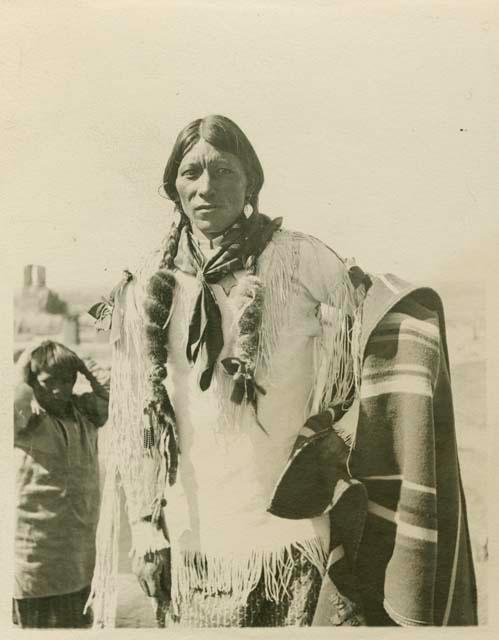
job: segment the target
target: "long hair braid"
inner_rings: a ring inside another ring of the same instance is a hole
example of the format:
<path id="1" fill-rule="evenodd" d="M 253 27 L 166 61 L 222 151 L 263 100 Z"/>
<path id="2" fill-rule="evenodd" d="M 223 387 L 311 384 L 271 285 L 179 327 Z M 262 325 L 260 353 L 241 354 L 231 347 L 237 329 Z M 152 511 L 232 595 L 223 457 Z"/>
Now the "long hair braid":
<path id="1" fill-rule="evenodd" d="M 174 484 L 178 462 L 178 442 L 175 413 L 166 389 L 163 383 L 167 376 L 167 339 L 168 325 L 171 315 L 176 281 L 173 274 L 174 260 L 177 253 L 182 230 L 186 223 L 185 217 L 182 215 L 178 224 L 173 223 L 165 245 L 165 249 L 157 271 L 151 277 L 147 286 L 147 296 L 144 304 L 146 319 L 145 328 L 147 343 L 147 354 L 151 364 L 148 374 L 149 393 L 143 411 L 149 416 L 149 425 L 144 430 L 144 449 L 149 452 L 156 446 L 164 453 L 169 484 Z"/>

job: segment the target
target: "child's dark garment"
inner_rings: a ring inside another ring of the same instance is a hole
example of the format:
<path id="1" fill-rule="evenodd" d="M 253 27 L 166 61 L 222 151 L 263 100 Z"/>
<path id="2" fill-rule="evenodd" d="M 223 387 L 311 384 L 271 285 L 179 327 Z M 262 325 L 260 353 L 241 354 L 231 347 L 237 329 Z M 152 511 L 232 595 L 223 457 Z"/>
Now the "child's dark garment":
<path id="1" fill-rule="evenodd" d="M 35 598 L 13 599 L 13 611 L 12 615 L 14 624 L 29 628 L 58 628 L 90 627 L 92 622 L 92 617 L 90 612 L 84 615 L 82 613 L 90 592 L 90 585 L 79 591 L 64 595 Z"/>
<path id="2" fill-rule="evenodd" d="M 97 429 L 107 419 L 107 400 L 93 393 L 72 397 L 72 411 L 64 418 L 55 417 L 42 410 L 38 414 L 31 411 L 26 403 L 18 402 L 15 408 L 16 519 L 15 556 L 15 587 L 13 609 L 14 623 L 24 627 L 80 627 L 89 625 L 89 616 L 83 616 L 84 597 L 92 578 L 95 560 L 95 536 L 99 510 L 99 473 L 97 451 Z"/>

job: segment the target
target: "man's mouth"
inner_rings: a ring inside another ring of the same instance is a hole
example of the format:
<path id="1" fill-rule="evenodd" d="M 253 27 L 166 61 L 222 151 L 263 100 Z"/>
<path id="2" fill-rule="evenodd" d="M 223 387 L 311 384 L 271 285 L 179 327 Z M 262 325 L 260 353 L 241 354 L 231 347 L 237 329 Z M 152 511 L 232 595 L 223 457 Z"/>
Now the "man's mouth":
<path id="1" fill-rule="evenodd" d="M 219 205 L 211 204 L 203 204 L 195 207 L 195 211 L 200 213 L 209 212 L 210 212 L 217 209 Z"/>

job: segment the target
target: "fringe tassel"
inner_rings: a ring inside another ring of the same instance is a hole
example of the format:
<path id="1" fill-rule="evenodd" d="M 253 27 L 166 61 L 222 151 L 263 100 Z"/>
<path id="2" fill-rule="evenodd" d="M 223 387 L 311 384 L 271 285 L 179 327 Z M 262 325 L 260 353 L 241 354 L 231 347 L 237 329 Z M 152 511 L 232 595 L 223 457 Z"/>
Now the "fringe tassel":
<path id="1" fill-rule="evenodd" d="M 175 552 L 172 548 L 172 603 L 177 612 L 181 602 L 188 602 L 193 590 L 200 590 L 208 596 L 223 593 L 231 594 L 232 602 L 243 604 L 263 576 L 266 598 L 279 603 L 288 592 L 288 587 L 293 574 L 294 564 L 292 553 L 293 548 L 301 553 L 324 575 L 326 568 L 326 553 L 319 537 L 302 542 L 289 544 L 276 551 L 256 549 L 250 550 L 246 556 L 220 556 L 194 551 Z"/>
<path id="2" fill-rule="evenodd" d="M 132 530 L 132 547 L 128 555 L 131 558 L 140 558 L 149 553 L 153 553 L 170 547 L 169 543 L 166 539 L 161 528 L 149 522 L 141 522 L 135 524 Z"/>
<path id="3" fill-rule="evenodd" d="M 272 245 L 273 251 L 267 262 L 262 255 L 257 264 L 257 273 L 266 282 L 265 295 L 263 301 L 262 318 L 259 345 L 256 357 L 256 370 L 265 374 L 270 375 L 272 355 L 278 343 L 280 333 L 289 316 L 289 298 L 291 294 L 293 285 L 292 280 L 299 266 L 299 246 L 294 240 L 290 243 L 287 231 L 274 234 Z"/>
<path id="4" fill-rule="evenodd" d="M 327 409 L 329 405 L 351 401 L 352 396 L 358 396 L 360 380 L 360 336 L 362 308 L 358 304 L 354 290 L 346 275 L 345 280 L 337 285 L 325 304 L 320 305 L 320 319 L 322 327 L 322 336 L 316 339 L 314 356 L 316 373 L 310 410 L 312 414 L 318 413 Z"/>
<path id="5" fill-rule="evenodd" d="M 361 340 L 362 323 L 363 301 L 358 301 L 357 306 L 353 314 L 353 323 L 351 337 L 351 350 L 353 367 L 354 381 L 357 396 L 360 389 L 362 363 Z"/>
<path id="6" fill-rule="evenodd" d="M 117 584 L 120 518 L 120 486 L 117 467 L 113 466 L 108 472 L 106 477 L 101 508 L 101 512 L 96 535 L 96 542 L 97 550 L 96 561 L 90 596 L 85 606 L 84 612 L 91 606 L 94 616 L 94 628 L 114 626 L 117 606 Z"/>

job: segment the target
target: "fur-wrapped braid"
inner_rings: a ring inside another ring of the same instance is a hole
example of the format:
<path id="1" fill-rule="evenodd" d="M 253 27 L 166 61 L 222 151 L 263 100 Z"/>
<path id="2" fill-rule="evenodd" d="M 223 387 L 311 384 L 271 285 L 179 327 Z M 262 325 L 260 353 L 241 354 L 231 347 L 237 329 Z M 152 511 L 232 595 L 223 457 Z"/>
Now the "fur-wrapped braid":
<path id="1" fill-rule="evenodd" d="M 265 395 L 265 390 L 255 382 L 256 361 L 259 345 L 259 337 L 262 319 L 264 295 L 264 286 L 262 282 L 257 276 L 248 273 L 234 293 L 237 306 L 242 310 L 238 323 L 238 336 L 235 347 L 235 356 L 224 360 L 223 363 L 227 371 L 232 374 L 234 385 L 231 400 L 237 404 L 241 404 L 245 400 L 252 404 L 256 413 L 257 407 L 257 391 Z M 252 263 L 256 266 L 256 260 Z"/>
<path id="2" fill-rule="evenodd" d="M 176 283 L 172 270 L 184 221 L 182 216 L 179 225 L 173 224 L 167 240 L 165 252 L 162 257 L 158 271 L 151 276 L 147 286 L 147 297 L 144 303 L 144 309 L 147 320 L 145 327 L 148 357 L 151 363 L 148 375 L 148 391 L 143 412 L 148 416 L 149 426 L 144 428 L 144 447 L 149 453 L 154 446 L 159 446 L 164 456 L 169 485 L 174 483 L 178 464 L 178 440 L 175 413 L 164 384 L 167 374 L 166 366 L 168 357 L 167 344 L 167 334 L 168 324 L 171 314 Z"/>

